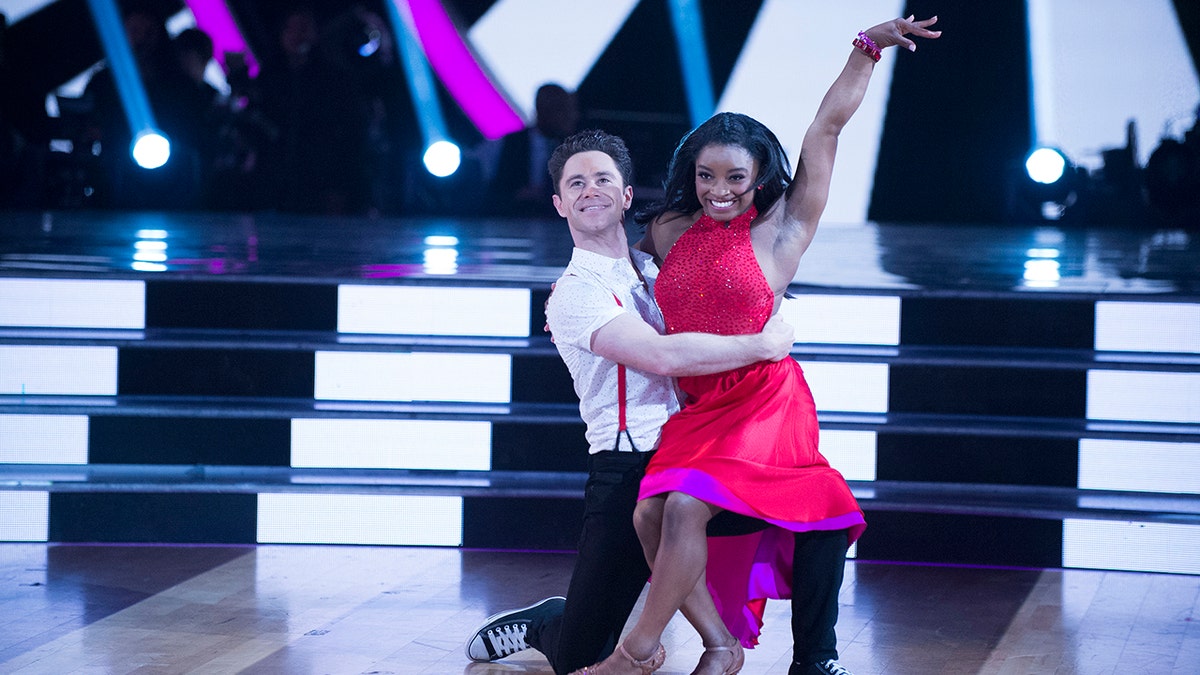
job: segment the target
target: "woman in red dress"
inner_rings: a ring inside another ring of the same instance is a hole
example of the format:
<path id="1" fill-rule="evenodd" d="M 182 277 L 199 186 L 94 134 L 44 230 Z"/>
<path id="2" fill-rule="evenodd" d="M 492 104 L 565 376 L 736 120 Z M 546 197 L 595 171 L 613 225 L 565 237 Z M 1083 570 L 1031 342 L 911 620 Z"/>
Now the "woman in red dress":
<path id="1" fill-rule="evenodd" d="M 832 610 L 812 621 L 819 650 L 799 646 L 790 674 L 846 673 L 835 659 L 836 599 L 846 547 L 861 535 L 866 521 L 845 480 L 819 452 L 816 408 L 798 362 L 787 359 L 712 375 L 681 378 L 678 385 L 686 395 L 686 406 L 665 424 L 659 449 L 643 477 L 635 522 L 654 576 L 639 620 L 611 657 L 579 672 L 594 675 L 654 672 L 666 659 L 659 639 L 668 622 L 692 592 L 712 602 L 729 632 L 723 643 L 708 644 L 696 672 L 735 673 L 742 667 L 742 647 L 756 644 L 766 598 L 791 598 L 794 557 L 801 551 L 800 536 L 833 532 L 834 555 L 822 554 L 818 564 L 796 560 L 810 575 L 832 578 Z M 756 333 L 776 311 L 813 237 L 827 200 L 838 135 L 861 102 L 881 49 L 897 45 L 916 50 L 907 34 L 934 39 L 941 32 L 928 30 L 937 17 L 920 22 L 912 17 L 885 22 L 860 33 L 844 69 L 825 96 L 803 141 L 800 160 L 793 177 L 783 148 L 770 130 L 749 116 L 719 113 L 684 137 L 671 160 L 664 201 L 637 216 L 648 228 L 639 247 L 663 260 L 654 292 L 670 333 L 692 331 L 726 334 Z M 725 510 L 765 523 L 765 529 L 740 536 L 705 538 L 709 520 Z"/>

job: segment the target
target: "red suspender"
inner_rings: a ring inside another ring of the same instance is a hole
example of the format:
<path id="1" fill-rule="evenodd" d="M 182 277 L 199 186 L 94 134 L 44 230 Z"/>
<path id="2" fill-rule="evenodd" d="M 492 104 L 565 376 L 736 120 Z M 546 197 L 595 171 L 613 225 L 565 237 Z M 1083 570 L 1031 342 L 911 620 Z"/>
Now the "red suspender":
<path id="1" fill-rule="evenodd" d="M 620 433 L 627 431 L 626 414 L 627 407 L 626 394 L 626 367 L 622 364 L 618 364 L 618 378 L 619 398 L 618 405 L 619 421 L 618 438 Z M 614 294 L 612 294 L 619 308 L 623 306 L 619 298 Z"/>

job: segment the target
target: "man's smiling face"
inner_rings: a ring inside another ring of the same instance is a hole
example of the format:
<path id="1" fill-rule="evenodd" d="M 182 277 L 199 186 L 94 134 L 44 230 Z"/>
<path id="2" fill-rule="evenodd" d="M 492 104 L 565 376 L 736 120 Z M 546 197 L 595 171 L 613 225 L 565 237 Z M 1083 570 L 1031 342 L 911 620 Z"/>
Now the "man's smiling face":
<path id="1" fill-rule="evenodd" d="M 566 218 L 571 229 L 581 232 L 596 233 L 618 224 L 623 224 L 624 213 L 632 204 L 632 186 L 625 185 L 615 162 L 607 153 L 596 151 L 585 151 L 571 156 L 565 163 L 558 193 L 552 199 L 559 216 Z"/>

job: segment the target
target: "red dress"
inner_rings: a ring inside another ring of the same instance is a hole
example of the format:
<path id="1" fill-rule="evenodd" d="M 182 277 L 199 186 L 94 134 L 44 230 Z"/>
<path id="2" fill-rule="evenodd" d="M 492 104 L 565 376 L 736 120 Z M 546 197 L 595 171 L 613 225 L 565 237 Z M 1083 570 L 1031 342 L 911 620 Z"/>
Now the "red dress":
<path id="1" fill-rule="evenodd" d="M 678 490 L 725 509 L 764 520 L 773 526 L 751 535 L 709 538 L 708 582 L 718 609 L 730 630 L 748 648 L 757 642 L 766 598 L 791 598 L 793 532 L 848 529 L 851 543 L 865 530 L 865 518 L 843 477 L 818 451 L 818 423 L 814 401 L 799 364 L 789 357 L 778 362 L 761 362 L 718 374 L 678 378 L 679 387 L 687 396 L 684 408 L 669 419 L 663 429 L 659 449 L 647 468 L 639 499 Z M 677 240 L 664 262 L 655 285 L 655 297 L 663 313 L 668 333 L 693 332 L 740 334 L 759 333 L 773 311 L 774 295 L 754 255 L 749 226 L 757 212 L 752 208 L 726 225 L 704 215 Z"/>

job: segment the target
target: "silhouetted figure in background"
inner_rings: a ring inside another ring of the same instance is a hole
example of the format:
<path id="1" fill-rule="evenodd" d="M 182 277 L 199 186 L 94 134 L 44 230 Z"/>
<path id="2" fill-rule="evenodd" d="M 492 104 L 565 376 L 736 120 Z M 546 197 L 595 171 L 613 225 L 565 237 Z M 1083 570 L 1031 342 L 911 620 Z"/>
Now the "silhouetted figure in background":
<path id="1" fill-rule="evenodd" d="M 580 115 L 575 94 L 554 83 L 546 83 L 538 89 L 535 99 L 535 123 L 520 131 L 512 133 L 500 140 L 500 150 L 490 177 L 486 205 L 488 211 L 497 215 L 554 217 L 548 207 L 554 187 L 548 179 L 547 162 L 554 148 L 564 139 L 577 131 Z"/>
<path id="2" fill-rule="evenodd" d="M 1145 171 L 1145 189 L 1148 203 L 1162 226 L 1200 230 L 1200 109 L 1197 109 L 1193 127 L 1184 133 L 1183 139 L 1164 138 L 1148 159 Z"/>
<path id="3" fill-rule="evenodd" d="M 362 165 L 367 215 L 409 213 L 413 208 L 412 181 L 423 172 L 421 155 L 423 138 L 396 44 L 396 38 L 387 20 L 375 11 L 360 3 L 355 3 L 329 20 L 323 33 L 324 50 L 336 66 L 350 75 L 362 98 L 364 152 Z"/>
<path id="4" fill-rule="evenodd" d="M 21 159 L 25 146 L 24 139 L 15 126 L 10 108 L 10 96 L 4 96 L 0 101 L 0 206 L 11 206 L 19 194 L 18 184 L 21 180 Z M 0 14 L 0 92 L 12 92 L 13 86 L 8 63 L 5 57 L 5 33 L 7 29 L 7 20 L 4 14 Z"/>
<path id="5" fill-rule="evenodd" d="M 205 72 L 213 56 L 213 40 L 198 28 L 188 28 L 176 35 L 172 41 L 172 48 L 180 70 L 186 78 L 186 85 L 181 85 L 180 98 L 189 118 L 188 123 L 180 132 L 187 135 L 177 139 L 195 163 L 195 169 L 200 190 L 199 206 L 206 208 L 210 207 L 211 179 L 214 169 L 221 100 L 221 93 L 205 80 Z"/>
<path id="6" fill-rule="evenodd" d="M 208 208 L 220 211 L 256 211 L 275 207 L 273 181 L 263 157 L 277 140 L 279 129 L 264 115 L 262 93 L 257 81 L 250 77 L 248 65 L 244 53 L 226 52 L 224 56 L 226 81 L 229 93 L 219 98 L 215 110 L 213 146 L 206 199 Z"/>
<path id="7" fill-rule="evenodd" d="M 365 163 L 367 121 L 364 102 L 351 74 L 336 65 L 321 47 L 320 25 L 313 10 L 301 7 L 289 10 L 284 16 L 277 32 L 278 56 L 265 63 L 259 81 L 264 115 L 279 132 L 266 158 L 273 180 L 275 207 L 288 212 L 350 215 L 364 212 L 367 190 Z"/>
<path id="8" fill-rule="evenodd" d="M 14 182 L 18 141 L 18 137 L 15 129 L 12 125 L 9 112 L 6 105 L 0 103 L 0 204 L 5 204 L 9 193 Z M 0 12 L 0 91 L 11 91 L 11 86 L 7 62 L 5 58 L 5 33 L 7 29 L 7 17 Z"/>

